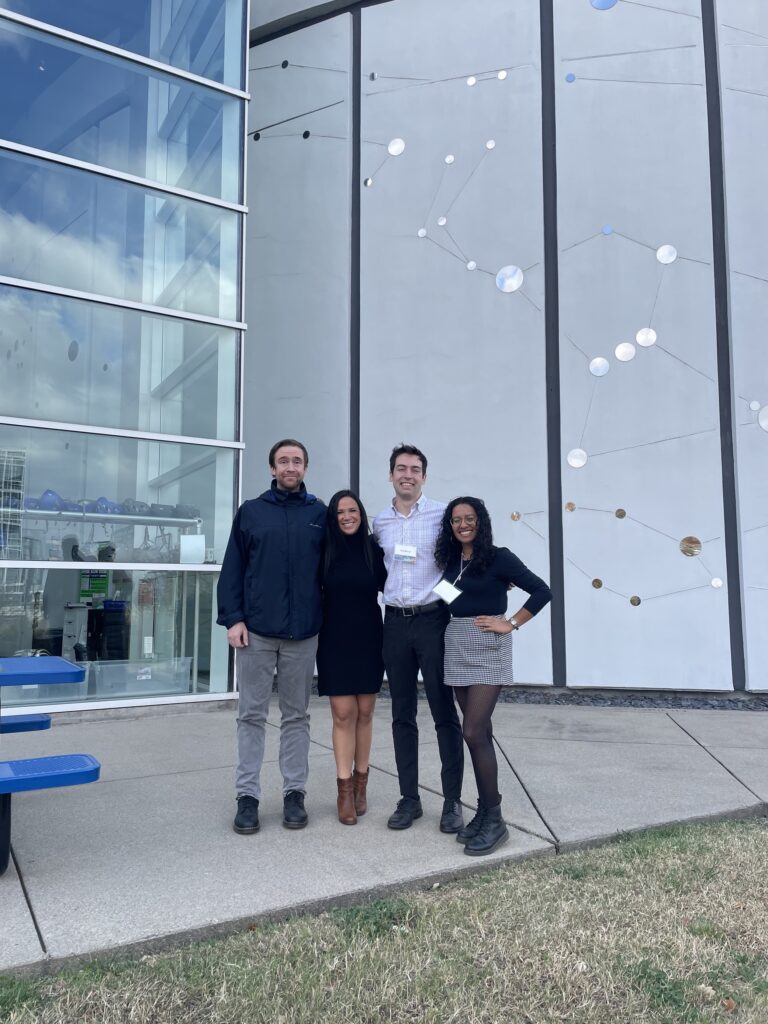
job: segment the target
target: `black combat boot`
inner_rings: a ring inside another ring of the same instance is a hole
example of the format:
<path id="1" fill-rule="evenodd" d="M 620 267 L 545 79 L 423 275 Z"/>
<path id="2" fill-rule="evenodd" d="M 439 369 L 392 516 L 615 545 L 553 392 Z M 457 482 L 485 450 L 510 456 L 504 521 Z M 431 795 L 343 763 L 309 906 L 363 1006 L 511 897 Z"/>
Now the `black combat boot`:
<path id="1" fill-rule="evenodd" d="M 493 807 L 487 807 L 483 809 L 483 816 L 478 830 L 474 837 L 468 839 L 464 847 L 465 854 L 472 856 L 480 856 L 489 854 L 509 839 L 509 832 L 501 814 L 501 803 Z"/>

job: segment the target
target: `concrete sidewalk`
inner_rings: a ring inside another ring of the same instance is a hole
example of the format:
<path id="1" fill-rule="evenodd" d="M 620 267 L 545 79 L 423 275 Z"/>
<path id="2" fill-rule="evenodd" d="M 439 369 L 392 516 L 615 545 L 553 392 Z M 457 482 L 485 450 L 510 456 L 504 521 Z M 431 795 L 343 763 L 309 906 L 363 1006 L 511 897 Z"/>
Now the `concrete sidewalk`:
<path id="1" fill-rule="evenodd" d="M 354 827 L 340 826 L 335 815 L 335 776 L 327 701 L 312 701 L 312 760 L 308 797 L 309 827 L 299 832 L 282 829 L 277 720 L 273 713 L 264 770 L 260 834 L 243 837 L 234 833 L 235 708 L 146 713 L 93 720 L 61 715 L 50 732 L 4 736 L 2 758 L 81 752 L 92 753 L 103 763 L 101 782 L 90 786 L 17 795 L 13 802 L 13 862 L 0 881 L 0 970 L 45 966 L 50 961 L 234 930 L 263 915 L 318 908 L 409 885 L 423 886 L 504 861 L 607 840 L 620 833 L 674 822 L 764 814 L 768 797 L 768 714 L 728 711 L 672 711 L 501 704 L 495 714 L 504 813 L 511 827 L 511 840 L 491 857 L 468 858 L 453 837 L 439 833 L 439 764 L 435 736 L 426 707 L 420 709 L 423 817 L 404 833 L 387 830 L 386 821 L 399 796 L 391 742 L 389 701 L 380 701 L 376 716 L 368 814 Z M 477 798 L 468 761 L 464 801 L 472 808 Z"/>

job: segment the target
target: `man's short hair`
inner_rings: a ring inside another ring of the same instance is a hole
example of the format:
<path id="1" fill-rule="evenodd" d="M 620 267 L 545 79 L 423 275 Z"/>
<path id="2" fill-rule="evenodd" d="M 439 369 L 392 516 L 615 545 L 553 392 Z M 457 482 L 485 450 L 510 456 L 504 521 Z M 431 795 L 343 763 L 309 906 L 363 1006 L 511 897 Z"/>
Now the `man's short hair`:
<path id="1" fill-rule="evenodd" d="M 422 466 L 422 473 L 426 477 L 427 469 L 427 458 L 422 451 L 415 446 L 401 443 L 393 449 L 390 458 L 390 473 L 393 473 L 397 458 L 401 455 L 405 454 L 415 456 L 421 460 Z"/>
<path id="2" fill-rule="evenodd" d="M 303 453 L 305 467 L 308 466 L 309 458 L 307 448 L 298 440 L 290 438 L 285 438 L 275 443 L 270 449 L 268 458 L 270 467 L 275 468 L 275 455 L 280 448 L 291 446 L 299 448 Z"/>

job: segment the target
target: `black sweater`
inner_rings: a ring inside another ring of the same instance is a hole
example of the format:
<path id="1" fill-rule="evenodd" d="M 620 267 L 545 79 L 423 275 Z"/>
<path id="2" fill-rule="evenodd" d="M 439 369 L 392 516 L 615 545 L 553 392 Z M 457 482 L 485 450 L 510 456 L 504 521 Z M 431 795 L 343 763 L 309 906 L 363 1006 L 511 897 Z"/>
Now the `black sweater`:
<path id="1" fill-rule="evenodd" d="M 534 615 L 549 603 L 552 595 L 548 585 L 525 566 L 523 562 L 507 548 L 494 548 L 495 553 L 491 565 L 478 576 L 473 570 L 471 561 L 456 584 L 463 594 L 450 604 L 451 615 L 458 617 L 469 617 L 504 614 L 507 609 L 507 594 L 510 583 L 528 593 L 530 597 L 523 607 Z M 455 559 L 450 562 L 444 574 L 444 579 L 453 584 L 460 572 L 460 556 L 457 552 Z"/>

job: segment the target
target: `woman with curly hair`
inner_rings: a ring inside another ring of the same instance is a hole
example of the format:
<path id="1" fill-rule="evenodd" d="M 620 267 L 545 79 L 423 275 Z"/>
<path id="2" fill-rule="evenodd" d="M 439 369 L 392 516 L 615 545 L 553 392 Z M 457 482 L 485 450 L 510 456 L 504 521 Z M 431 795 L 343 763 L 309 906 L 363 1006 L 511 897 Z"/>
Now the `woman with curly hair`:
<path id="1" fill-rule="evenodd" d="M 342 490 L 334 494 L 328 506 L 322 579 L 323 620 L 319 636 L 317 659 L 319 695 L 329 697 L 332 717 L 332 740 L 337 772 L 337 811 L 341 824 L 353 825 L 366 811 L 373 715 L 377 696 L 382 684 L 384 668 L 382 653 L 383 627 L 378 595 L 386 580 L 383 552 L 370 533 L 365 508 L 354 491 Z"/>
<path id="2" fill-rule="evenodd" d="M 450 605 L 451 618 L 445 634 L 445 684 L 453 687 L 463 716 L 463 735 L 471 755 L 479 797 L 477 815 L 456 835 L 468 855 L 476 856 L 490 853 L 508 839 L 509 834 L 501 814 L 501 796 L 498 791 L 498 774 L 491 719 L 502 686 L 512 684 L 512 633 L 525 624 L 552 599 L 548 585 L 532 572 L 507 548 L 494 546 L 490 517 L 483 501 L 474 497 L 458 497 L 449 503 L 443 515 L 435 556 L 438 567 L 443 570 L 442 595 Z M 506 617 L 508 589 L 518 587 L 530 595 L 524 605 L 510 617 Z"/>

